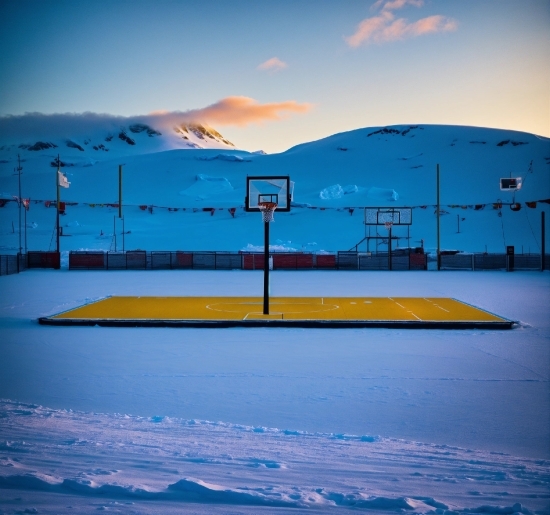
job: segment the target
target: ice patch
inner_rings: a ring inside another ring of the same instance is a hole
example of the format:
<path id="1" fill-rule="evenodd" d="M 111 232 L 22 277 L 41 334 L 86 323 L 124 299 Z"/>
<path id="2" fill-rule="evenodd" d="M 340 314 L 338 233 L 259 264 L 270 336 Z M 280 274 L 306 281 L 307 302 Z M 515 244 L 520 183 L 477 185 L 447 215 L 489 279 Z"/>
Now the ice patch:
<path id="1" fill-rule="evenodd" d="M 359 192 L 360 188 L 356 185 L 347 185 L 343 187 L 339 184 L 335 184 L 324 189 L 320 191 L 319 197 L 324 200 L 330 200 L 342 198 L 344 195 L 351 194 Z"/>
<path id="2" fill-rule="evenodd" d="M 196 182 L 184 190 L 179 191 L 180 195 L 195 197 L 195 200 L 203 200 L 218 194 L 233 190 L 233 187 L 226 177 L 214 177 L 203 174 L 198 174 L 196 177 Z"/>
<path id="3" fill-rule="evenodd" d="M 319 193 L 319 197 L 324 200 L 333 200 L 342 198 L 346 195 L 348 195 L 361 192 L 366 190 L 368 197 L 373 199 L 387 201 L 389 200 L 394 201 L 400 197 L 394 189 L 374 187 L 366 188 L 360 187 L 354 184 L 343 186 L 339 184 L 335 184 L 324 189 Z"/>

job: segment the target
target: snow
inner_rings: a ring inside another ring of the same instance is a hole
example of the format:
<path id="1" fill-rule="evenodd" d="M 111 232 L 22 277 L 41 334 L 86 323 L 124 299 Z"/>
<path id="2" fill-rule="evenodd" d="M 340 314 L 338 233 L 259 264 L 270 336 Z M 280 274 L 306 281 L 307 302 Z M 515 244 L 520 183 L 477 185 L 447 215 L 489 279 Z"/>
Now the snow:
<path id="1" fill-rule="evenodd" d="M 549 213 L 550 167 L 550 140 L 523 133 L 480 128 L 423 125 L 360 129 L 301 145 L 274 156 L 236 150 L 212 129 L 186 126 L 171 134 L 156 134 L 154 127 L 127 129 L 127 142 L 114 122 L 104 128 L 98 121 L 67 134 L 9 133 L 10 141 L 0 141 L 0 199 L 9 200 L 18 195 L 17 154 L 22 155 L 22 196 L 32 201 L 24 220 L 30 250 L 52 249 L 55 209 L 44 204 L 55 199 L 55 160 L 59 152 L 71 188 L 61 191 L 67 214 L 61 217 L 62 271 L 32 270 L 0 279 L 0 513 L 86 513 L 98 510 L 119 513 L 347 513 L 358 510 L 370 513 L 550 513 L 550 349 L 550 274 L 537 272 L 272 272 L 270 287 L 272 296 L 450 296 L 520 323 L 510 331 L 345 329 L 158 329 L 40 326 L 35 320 L 111 295 L 262 295 L 262 271 L 66 271 L 68 250 L 114 249 L 114 233 L 120 251 L 123 230 L 126 249 L 169 250 L 264 250 L 261 216 L 243 211 L 246 175 L 290 175 L 296 186 L 291 213 L 276 213 L 271 229 L 271 251 L 346 251 L 367 235 L 363 206 L 412 206 L 412 227 L 392 229 L 401 246 L 436 248 L 435 166 L 441 164 L 442 248 L 503 253 L 506 245 L 516 245 L 516 252 L 540 252 L 540 213 Z M 16 253 L 19 247 L 17 204 L 2 201 L 0 209 L 0 253 Z M 515 193 L 499 191 L 499 178 L 522 176 L 523 188 Z M 123 223 L 118 217 L 118 165 L 123 164 Z M 522 203 L 519 213 L 508 208 L 511 201 Z M 533 209 L 524 203 L 539 200 Z"/>
<path id="2" fill-rule="evenodd" d="M 66 228 L 61 250 L 114 249 L 114 231 L 120 244 L 123 227 L 118 212 L 118 165 L 123 164 L 123 199 L 124 231 L 131 231 L 126 240 L 126 249 L 169 250 L 216 250 L 235 251 L 264 244 L 260 215 L 243 211 L 247 176 L 288 174 L 296 184 L 291 213 L 276 213 L 271 236 L 282 241 L 292 241 L 295 248 L 303 249 L 313 240 L 322 251 L 350 250 L 369 233 L 364 224 L 364 206 L 412 206 L 413 219 L 411 227 L 393 227 L 391 235 L 399 237 L 398 246 L 417 247 L 422 243 L 432 251 L 436 246 L 436 165 L 440 164 L 441 186 L 441 248 L 473 252 L 505 252 L 507 245 L 515 245 L 517 253 L 539 253 L 541 246 L 541 212 L 550 215 L 550 204 L 539 202 L 550 197 L 550 140 L 521 132 L 469 127 L 423 125 L 359 129 L 300 145 L 280 154 L 264 155 L 237 150 L 213 148 L 184 150 L 165 135 L 149 137 L 146 132 L 130 133 L 136 144 L 130 146 L 115 135 L 108 143 L 109 152 L 93 150 L 108 131 L 91 133 L 88 141 L 72 137 L 85 151 L 65 146 L 65 140 L 54 140 L 57 147 L 36 151 L 0 143 L 0 190 L 6 200 L 18 195 L 17 154 L 22 157 L 22 197 L 32 199 L 26 220 L 37 225 L 26 233 L 29 250 L 52 250 L 55 209 L 45 207 L 44 201 L 55 201 L 55 167 L 50 166 L 59 153 L 71 186 L 61 192 L 61 200 L 69 203 L 61 222 Z M 0 252 L 15 253 L 19 248 L 17 202 L 10 201 L 0 208 Z M 500 191 L 500 177 L 523 177 L 523 188 L 516 193 Z M 370 227 L 371 235 L 387 236 L 385 229 Z M 48 135 L 36 134 L 38 141 L 51 141 Z M 98 238 L 101 232 L 112 235 L 108 241 Z M 520 203 L 520 211 L 512 211 L 509 204 Z M 546 239 L 550 234 L 550 224 L 546 224 Z M 218 142 L 205 137 L 212 146 Z M 530 208 L 526 202 L 539 201 Z M 76 220 L 79 228 L 69 227 Z"/>
<path id="3" fill-rule="evenodd" d="M 225 177 L 213 177 L 203 174 L 199 174 L 196 178 L 196 182 L 184 190 L 180 191 L 180 195 L 186 195 L 192 197 L 197 200 L 203 200 L 215 195 L 233 190 L 233 187 Z"/>
<path id="4" fill-rule="evenodd" d="M 101 509 L 124 513 L 175 513 L 184 509 L 192 513 L 345 513 L 358 509 L 369 512 L 548 513 L 550 466 L 549 382 L 550 274 L 537 272 L 273 272 L 271 284 L 272 295 L 382 295 L 452 296 L 521 323 L 510 331 L 381 330 L 64 328 L 39 326 L 35 320 L 109 295 L 261 295 L 263 273 L 243 271 L 70 272 L 63 271 L 31 271 L 0 278 L 0 356 L 0 503 L 6 514 L 36 509 L 40 513 L 88 512 Z"/>

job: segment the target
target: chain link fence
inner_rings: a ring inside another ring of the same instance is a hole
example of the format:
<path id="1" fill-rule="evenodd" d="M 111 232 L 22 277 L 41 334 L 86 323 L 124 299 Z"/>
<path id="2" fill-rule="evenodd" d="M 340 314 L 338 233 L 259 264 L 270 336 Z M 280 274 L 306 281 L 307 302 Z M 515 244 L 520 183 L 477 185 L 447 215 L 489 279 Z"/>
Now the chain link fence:
<path id="1" fill-rule="evenodd" d="M 123 252 L 85 251 L 69 251 L 69 270 L 217 270 L 264 270 L 264 254 L 260 252 L 176 251 L 153 251 L 136 250 Z M 349 251 L 321 254 L 295 252 L 291 253 L 271 253 L 271 266 L 276 270 L 428 270 L 428 262 L 436 257 L 412 250 L 398 250 L 391 253 L 364 253 Z M 525 271 L 550 270 L 550 254 L 520 254 L 512 255 L 493 253 L 457 253 L 440 255 L 440 270 L 451 270 L 487 271 L 492 270 Z M 33 251 L 26 254 L 0 255 L 0 276 L 18 273 L 29 268 L 60 269 L 60 255 L 55 252 L 41 252 Z"/>

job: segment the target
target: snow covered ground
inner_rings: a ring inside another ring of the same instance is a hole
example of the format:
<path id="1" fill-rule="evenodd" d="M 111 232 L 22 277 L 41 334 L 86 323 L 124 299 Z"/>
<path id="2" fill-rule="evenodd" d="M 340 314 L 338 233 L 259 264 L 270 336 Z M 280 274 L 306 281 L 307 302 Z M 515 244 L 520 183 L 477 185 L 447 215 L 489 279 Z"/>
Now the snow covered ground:
<path id="1" fill-rule="evenodd" d="M 238 329 L 180 329 L 72 328 L 39 326 L 35 320 L 107 295 L 260 295 L 263 273 L 242 271 L 73 272 L 62 271 L 29 271 L 0 279 L 0 513 L 90 513 L 100 510 L 118 513 L 346 513 L 352 510 L 369 512 L 550 513 L 550 321 L 547 316 L 550 297 L 550 274 L 537 272 L 273 272 L 272 295 L 381 295 L 451 296 L 520 323 L 510 331 Z"/>
<path id="2" fill-rule="evenodd" d="M 441 248 L 474 252 L 505 252 L 507 245 L 515 245 L 516 253 L 541 252 L 541 212 L 550 218 L 550 139 L 525 133 L 474 127 L 422 125 L 357 129 L 300 145 L 279 154 L 263 155 L 228 148 L 182 149 L 163 136 L 149 137 L 145 131 L 132 135 L 136 144 L 129 145 L 119 138 L 92 127 L 89 138 L 56 139 L 55 147 L 31 150 L 29 143 L 50 143 L 49 133 L 26 136 L 11 135 L 10 145 L 0 139 L 0 253 L 16 253 L 19 249 L 19 211 L 14 199 L 19 193 L 18 175 L 13 173 L 22 158 L 21 197 L 32 199 L 27 214 L 26 246 L 29 250 L 55 250 L 55 158 L 59 155 L 71 187 L 61 190 L 61 201 L 67 202 L 65 215 L 60 218 L 63 231 L 61 250 L 121 250 L 124 231 L 125 250 L 217 250 L 236 251 L 264 245 L 260 215 L 243 211 L 247 175 L 289 175 L 295 183 L 293 208 L 290 213 L 276 213 L 270 235 L 274 250 L 338 251 L 351 249 L 371 231 L 371 236 L 388 237 L 384 227 L 364 226 L 364 206 L 407 206 L 412 208 L 412 226 L 393 227 L 393 235 L 400 238 L 394 246 L 423 246 L 432 251 L 436 246 L 436 165 L 440 164 Z M 499 178 L 522 177 L 524 186 L 518 192 L 500 191 Z M 122 191 L 124 223 L 118 218 L 118 168 L 124 162 Z M 387 249 L 387 241 L 371 240 L 369 250 Z M 94 149 L 101 140 L 110 152 Z M 550 224 L 546 223 L 546 241 L 550 236 Z M 69 145 L 77 142 L 81 150 Z M 363 242 L 360 251 L 368 250 Z"/>

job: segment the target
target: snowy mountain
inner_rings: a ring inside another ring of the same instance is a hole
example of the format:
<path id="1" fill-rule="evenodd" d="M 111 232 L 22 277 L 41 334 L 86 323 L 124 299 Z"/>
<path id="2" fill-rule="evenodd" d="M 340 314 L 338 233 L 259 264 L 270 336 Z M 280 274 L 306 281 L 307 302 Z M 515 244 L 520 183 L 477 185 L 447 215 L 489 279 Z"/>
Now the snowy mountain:
<path id="1" fill-rule="evenodd" d="M 279 154 L 267 155 L 236 150 L 215 130 L 202 126 L 180 126 L 167 137 L 148 125 L 132 125 L 100 137 L 60 139 L 27 140 L 29 147 L 0 142 L 0 192 L 5 204 L 1 211 L 0 244 L 4 252 L 18 249 L 18 216 L 16 202 L 7 202 L 18 195 L 17 154 L 22 157 L 22 198 L 31 198 L 27 232 L 29 250 L 49 249 L 56 211 L 45 206 L 55 200 L 55 161 L 58 153 L 71 186 L 62 192 L 62 200 L 68 203 L 62 223 L 69 238 L 63 238 L 62 249 L 113 249 L 113 233 L 122 233 L 122 223 L 118 218 L 118 164 L 123 164 L 123 210 L 127 249 L 170 250 L 236 250 L 261 248 L 263 237 L 260 216 L 243 211 L 246 175 L 289 175 L 296 184 L 292 212 L 275 214 L 271 241 L 275 249 L 321 251 L 349 250 L 367 235 L 388 235 L 384 228 L 364 226 L 364 206 L 411 206 L 414 220 L 410 227 L 394 227 L 394 235 L 400 237 L 399 246 L 423 246 L 432 250 L 436 244 L 436 165 L 440 164 L 441 248 L 469 251 L 503 252 L 506 245 L 515 245 L 518 250 L 540 252 L 540 213 L 550 208 L 550 139 L 525 133 L 485 128 L 425 125 L 365 128 L 339 134 L 317 141 L 299 145 Z M 522 177 L 523 187 L 517 192 L 500 191 L 499 180 L 504 177 Z M 204 149 L 182 150 L 197 145 L 210 146 Z M 366 243 L 359 250 L 367 250 Z"/>
<path id="2" fill-rule="evenodd" d="M 124 120 L 125 124 L 117 124 L 106 120 L 102 123 L 88 124 L 84 123 L 76 130 L 66 124 L 54 130 L 52 136 L 46 128 L 29 134 L 10 133 L 7 127 L 9 119 L 0 119 L 0 159 L 4 162 L 14 158 L 19 153 L 23 159 L 36 155 L 57 153 L 62 156 L 62 166 L 83 166 L 93 164 L 97 161 L 135 155 L 141 155 L 176 149 L 233 149 L 234 145 L 215 130 L 207 125 L 198 123 L 179 123 L 167 129 L 158 129 L 146 123 Z"/>

